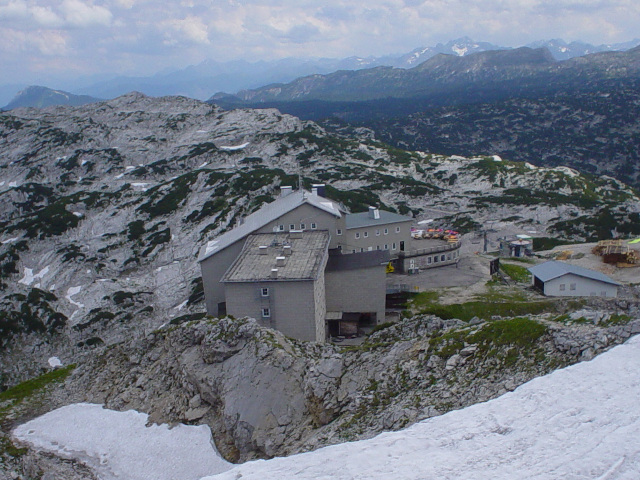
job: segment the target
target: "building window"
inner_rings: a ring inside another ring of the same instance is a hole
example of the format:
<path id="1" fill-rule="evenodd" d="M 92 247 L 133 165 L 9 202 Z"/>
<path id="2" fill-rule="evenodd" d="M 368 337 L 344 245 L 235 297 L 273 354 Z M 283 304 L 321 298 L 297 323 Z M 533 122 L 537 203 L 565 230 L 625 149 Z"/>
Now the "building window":
<path id="1" fill-rule="evenodd" d="M 377 245 L 376 249 L 378 250 L 382 250 L 381 249 L 380 245 Z"/>
<path id="2" fill-rule="evenodd" d="M 355 239 L 359 239 L 360 238 L 360 234 L 361 233 L 357 232 L 355 234 Z"/>
<path id="3" fill-rule="evenodd" d="M 306 228 L 306 224 L 302 223 L 300 225 L 300 230 L 304 230 Z"/>
<path id="4" fill-rule="evenodd" d="M 401 230 L 399 226 L 397 226 L 395 230 L 397 232 L 395 233 L 400 233 L 400 229 Z"/>
<path id="5" fill-rule="evenodd" d="M 444 262 L 446 257 L 445 257 L 444 253 L 442 256 L 441 254 L 441 261 Z"/>
<path id="6" fill-rule="evenodd" d="M 360 249 L 361 254 L 363 251 L 364 253 L 364 249 L 362 246 Z"/>
<path id="7" fill-rule="evenodd" d="M 342 231 L 341 229 L 337 229 L 336 232 L 337 235 L 342 235 Z"/>
<path id="8" fill-rule="evenodd" d="M 396 250 L 397 247 L 395 242 L 393 242 L 392 245 L 392 250 Z"/>
<path id="9" fill-rule="evenodd" d="M 388 249 L 388 244 L 384 244 L 384 250 L 388 250 L 389 248 Z"/>
<path id="10" fill-rule="evenodd" d="M 290 224 L 289 229 L 291 230 L 295 230 L 295 226 L 294 224 Z"/>
<path id="11" fill-rule="evenodd" d="M 376 231 L 376 236 L 380 236 L 380 231 L 378 228 Z"/>
<path id="12" fill-rule="evenodd" d="M 439 256 L 437 255 L 435 256 L 434 257 L 434 263 L 438 263 L 439 261 Z"/>
<path id="13" fill-rule="evenodd" d="M 356 250 L 354 249 L 352 249 L 352 253 L 356 253 Z"/>
<path id="14" fill-rule="evenodd" d="M 280 231 L 284 231 L 284 224 L 283 226 L 282 224 L 278 226 L 278 230 Z"/>
<path id="15" fill-rule="evenodd" d="M 316 223 L 311 223 L 311 229 L 316 229 L 317 227 Z"/>
<path id="16" fill-rule="evenodd" d="M 570 290 L 575 291 L 576 289 L 576 283 L 571 283 L 570 286 Z"/>
<path id="17" fill-rule="evenodd" d="M 366 239 L 368 236 L 368 231 L 365 231 L 363 235 Z"/>
<path id="18" fill-rule="evenodd" d="M 607 297 L 607 292 L 605 291 L 601 291 L 601 296 L 603 297 Z"/>
<path id="19" fill-rule="evenodd" d="M 384 235 L 387 235 L 388 233 L 388 228 L 385 228 L 384 231 Z"/>
<path id="20" fill-rule="evenodd" d="M 565 291 L 565 289 L 566 285 L 564 284 L 560 284 L 559 287 L 559 291 Z"/>
<path id="21" fill-rule="evenodd" d="M 270 308 L 262 308 L 262 317 L 265 318 L 269 318 L 271 317 Z"/>
<path id="22" fill-rule="evenodd" d="M 452 256 L 450 252 L 447 256 L 447 260 L 452 260 Z"/>
<path id="23" fill-rule="evenodd" d="M 427 263 L 430 264 L 432 263 L 432 257 L 428 257 L 427 259 Z"/>
<path id="24" fill-rule="evenodd" d="M 269 288 L 261 288 L 261 296 L 264 297 L 268 297 L 269 295 Z"/>

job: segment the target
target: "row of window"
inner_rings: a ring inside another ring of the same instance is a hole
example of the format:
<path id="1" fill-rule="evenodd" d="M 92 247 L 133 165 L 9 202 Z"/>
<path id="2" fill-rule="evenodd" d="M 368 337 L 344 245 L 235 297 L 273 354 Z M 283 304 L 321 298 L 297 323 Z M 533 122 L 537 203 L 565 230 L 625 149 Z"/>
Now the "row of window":
<path id="1" fill-rule="evenodd" d="M 307 227 L 305 223 L 300 223 L 299 226 L 299 230 L 305 230 Z M 280 224 L 279 226 L 278 224 L 278 231 L 285 231 L 285 226 L 284 224 Z M 310 229 L 314 230 L 318 228 L 316 223 L 311 223 L 310 225 Z M 294 224 L 290 224 L 289 227 L 289 231 L 294 230 L 296 230 L 296 225 Z"/>
<path id="2" fill-rule="evenodd" d="M 452 253 L 431 256 L 427 258 L 427 264 L 437 263 L 441 262 L 450 261 L 453 259 L 457 258 L 458 254 L 458 252 L 456 251 Z"/>
<path id="3" fill-rule="evenodd" d="M 385 235 L 389 234 L 389 228 L 384 228 L 383 230 L 377 229 L 375 231 L 375 236 L 380 236 L 381 232 Z M 305 230 L 308 226 L 304 223 L 299 223 L 299 230 Z M 281 223 L 278 227 L 278 231 L 285 231 L 285 225 Z M 310 229 L 314 230 L 318 228 L 316 223 L 310 223 Z M 289 230 L 296 230 L 296 224 L 289 224 Z M 369 231 L 363 231 L 362 236 L 367 239 L 369 235 Z M 341 236 L 343 233 L 342 229 L 336 229 L 336 235 Z M 361 236 L 360 232 L 355 232 L 355 238 L 360 240 Z M 395 233 L 400 233 L 401 227 L 397 226 L 395 229 Z"/>
<path id="4" fill-rule="evenodd" d="M 363 238 L 368 238 L 370 232 L 366 231 L 365 230 L 362 234 Z M 355 239 L 360 239 L 361 237 L 361 233 L 359 232 L 355 232 Z M 384 227 L 383 232 L 384 235 L 388 235 L 389 231 L 389 229 Z M 380 236 L 381 232 L 381 230 L 376 228 L 375 233 L 376 236 Z M 395 226 L 395 231 L 396 233 L 400 233 L 401 229 L 398 225 L 396 228 Z M 338 235 L 341 235 L 341 230 L 338 230 Z"/>
<path id="5" fill-rule="evenodd" d="M 376 250 L 389 250 L 389 244 L 384 244 L 382 247 L 379 245 L 376 246 Z M 393 250 L 397 250 L 397 243 L 393 242 L 391 246 L 392 251 Z M 372 251 L 374 247 L 370 246 L 368 248 L 367 246 L 367 251 Z M 359 252 L 363 252 L 365 251 L 364 247 L 360 247 L 362 248 L 359 248 Z M 352 253 L 356 253 L 358 249 L 352 249 Z"/>
<path id="6" fill-rule="evenodd" d="M 570 285 L 569 283 L 570 290 L 575 291 L 576 289 L 576 283 L 571 283 Z M 559 286 L 559 290 L 561 291 L 565 291 L 566 289 L 566 284 L 560 284 Z"/>

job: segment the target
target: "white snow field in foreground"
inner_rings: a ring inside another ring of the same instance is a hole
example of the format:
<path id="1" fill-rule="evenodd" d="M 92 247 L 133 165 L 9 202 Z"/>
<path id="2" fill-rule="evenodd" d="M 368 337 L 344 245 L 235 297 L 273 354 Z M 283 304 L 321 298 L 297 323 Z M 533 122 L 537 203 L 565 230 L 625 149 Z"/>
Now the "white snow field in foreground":
<path id="1" fill-rule="evenodd" d="M 372 439 L 328 447 L 312 452 L 289 457 L 247 463 L 205 480 L 300 479 L 442 480 L 446 479 L 501 480 L 541 479 L 556 480 L 594 479 L 601 480 L 640 480 L 640 337 L 636 337 L 588 362 L 581 363 L 533 380 L 515 390 L 494 400 L 426 420 L 402 431 L 382 434 Z"/>
<path id="2" fill-rule="evenodd" d="M 146 427 L 147 415 L 133 410 L 122 412 L 105 409 L 100 405 L 82 403 L 59 408 L 14 429 L 14 437 L 38 449 L 53 453 L 63 458 L 79 460 L 92 469 L 103 480 L 121 479 L 134 480 L 190 480 L 228 470 L 232 465 L 221 458 L 213 444 L 209 427 L 179 425 L 171 429 L 166 425 L 154 425 Z"/>
<path id="3" fill-rule="evenodd" d="M 347 443 L 285 458 L 250 462 L 235 467 L 221 459 L 211 445 L 208 427 L 180 426 L 170 430 L 165 426 L 144 427 L 147 416 L 133 411 L 121 413 L 86 404 L 73 405 L 51 412 L 16 429 L 13 435 L 37 448 L 80 460 L 94 468 L 101 479 L 189 479 L 207 475 L 203 480 L 363 479 L 442 480 L 519 480 L 523 479 L 568 480 L 640 480 L 640 337 L 635 337 L 589 362 L 581 363 L 536 379 L 497 399 L 426 420 L 402 431 L 383 434 L 369 440 Z"/>

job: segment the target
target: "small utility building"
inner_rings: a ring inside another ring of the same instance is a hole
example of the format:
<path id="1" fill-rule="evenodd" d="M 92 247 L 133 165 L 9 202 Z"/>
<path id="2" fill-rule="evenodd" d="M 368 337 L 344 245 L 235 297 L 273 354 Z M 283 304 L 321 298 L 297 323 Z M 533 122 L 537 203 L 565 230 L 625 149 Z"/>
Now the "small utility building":
<path id="1" fill-rule="evenodd" d="M 588 296 L 617 297 L 618 283 L 602 273 L 563 262 L 555 261 L 550 261 L 528 268 L 532 275 L 533 285 L 548 296 Z"/>

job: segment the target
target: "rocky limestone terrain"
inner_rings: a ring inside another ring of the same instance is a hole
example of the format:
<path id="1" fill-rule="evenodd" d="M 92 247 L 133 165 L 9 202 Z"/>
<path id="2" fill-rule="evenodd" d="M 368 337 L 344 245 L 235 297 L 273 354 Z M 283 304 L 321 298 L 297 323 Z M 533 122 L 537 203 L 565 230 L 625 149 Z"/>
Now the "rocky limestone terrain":
<path id="1" fill-rule="evenodd" d="M 360 347 L 344 347 L 291 340 L 248 319 L 206 319 L 162 327 L 143 338 L 124 341 L 69 369 L 67 381 L 29 400 L 0 402 L 4 440 L 11 427 L 40 412 L 77 401 L 105 404 L 109 408 L 120 410 L 134 409 L 150 414 L 150 422 L 208 424 L 220 453 L 233 462 L 290 454 L 350 440 L 370 437 L 382 431 L 396 430 L 416 421 L 494 398 L 537 376 L 579 361 L 586 360 L 640 332 L 640 307 L 638 302 L 619 301 L 559 314 L 572 308 L 560 301 L 557 313 L 521 318 L 472 319 L 469 323 L 421 314 L 373 332 Z M 80 465 L 23 449 L 13 456 L 4 454 L 0 470 L 39 479 L 38 473 L 47 470 L 65 472 L 65 478 L 92 478 Z"/>
<path id="2" fill-rule="evenodd" d="M 11 443 L 9 432 L 16 423 L 74 401 L 100 402 L 113 409 L 140 409 L 157 422 L 210 424 L 217 446 L 226 458 L 237 461 L 283 455 L 375 434 L 499 395 L 536 376 L 594 355 L 640 331 L 637 299 L 581 306 L 561 302 L 545 314 L 463 321 L 419 313 L 371 334 L 362 345 L 348 347 L 297 342 L 246 319 L 206 319 L 196 254 L 204 241 L 234 226 L 239 219 L 277 196 L 281 185 L 296 185 L 300 173 L 305 186 L 325 181 L 328 195 L 356 212 L 373 205 L 421 218 L 437 217 L 433 225 L 453 226 L 469 233 L 496 218 L 504 225 L 577 240 L 635 231 L 640 223 L 640 199 L 635 191 L 616 179 L 583 176 L 568 167 L 542 168 L 489 156 L 464 158 L 400 150 L 374 140 L 365 130 L 352 137 L 331 135 L 317 125 L 271 110 L 225 110 L 181 97 L 155 99 L 133 94 L 88 106 L 16 111 L 0 115 L 0 458 L 0 476 L 38 478 L 49 471 L 65 478 L 92 478 L 82 465 L 31 452 Z M 54 355 L 67 367 L 55 368 Z"/>
<path id="3" fill-rule="evenodd" d="M 53 355 L 68 363 L 92 356 L 106 346 L 145 335 L 166 322 L 202 318 L 204 309 L 197 253 L 203 242 L 234 226 L 240 218 L 275 198 L 281 185 L 296 185 L 299 172 L 306 187 L 315 182 L 326 182 L 328 195 L 354 211 L 364 211 L 369 204 L 422 218 L 438 213 L 440 224 L 471 232 L 489 219 L 499 219 L 515 227 L 577 239 L 635 232 L 640 224 L 640 201 L 636 191 L 609 177 L 585 177 L 566 167 L 546 169 L 493 157 L 448 157 L 396 149 L 370 138 L 330 135 L 317 125 L 271 110 L 226 110 L 184 97 L 149 98 L 135 93 L 110 101 L 84 106 L 18 110 L 0 115 L 0 366 L 0 385 L 5 387 L 39 374 Z"/>

